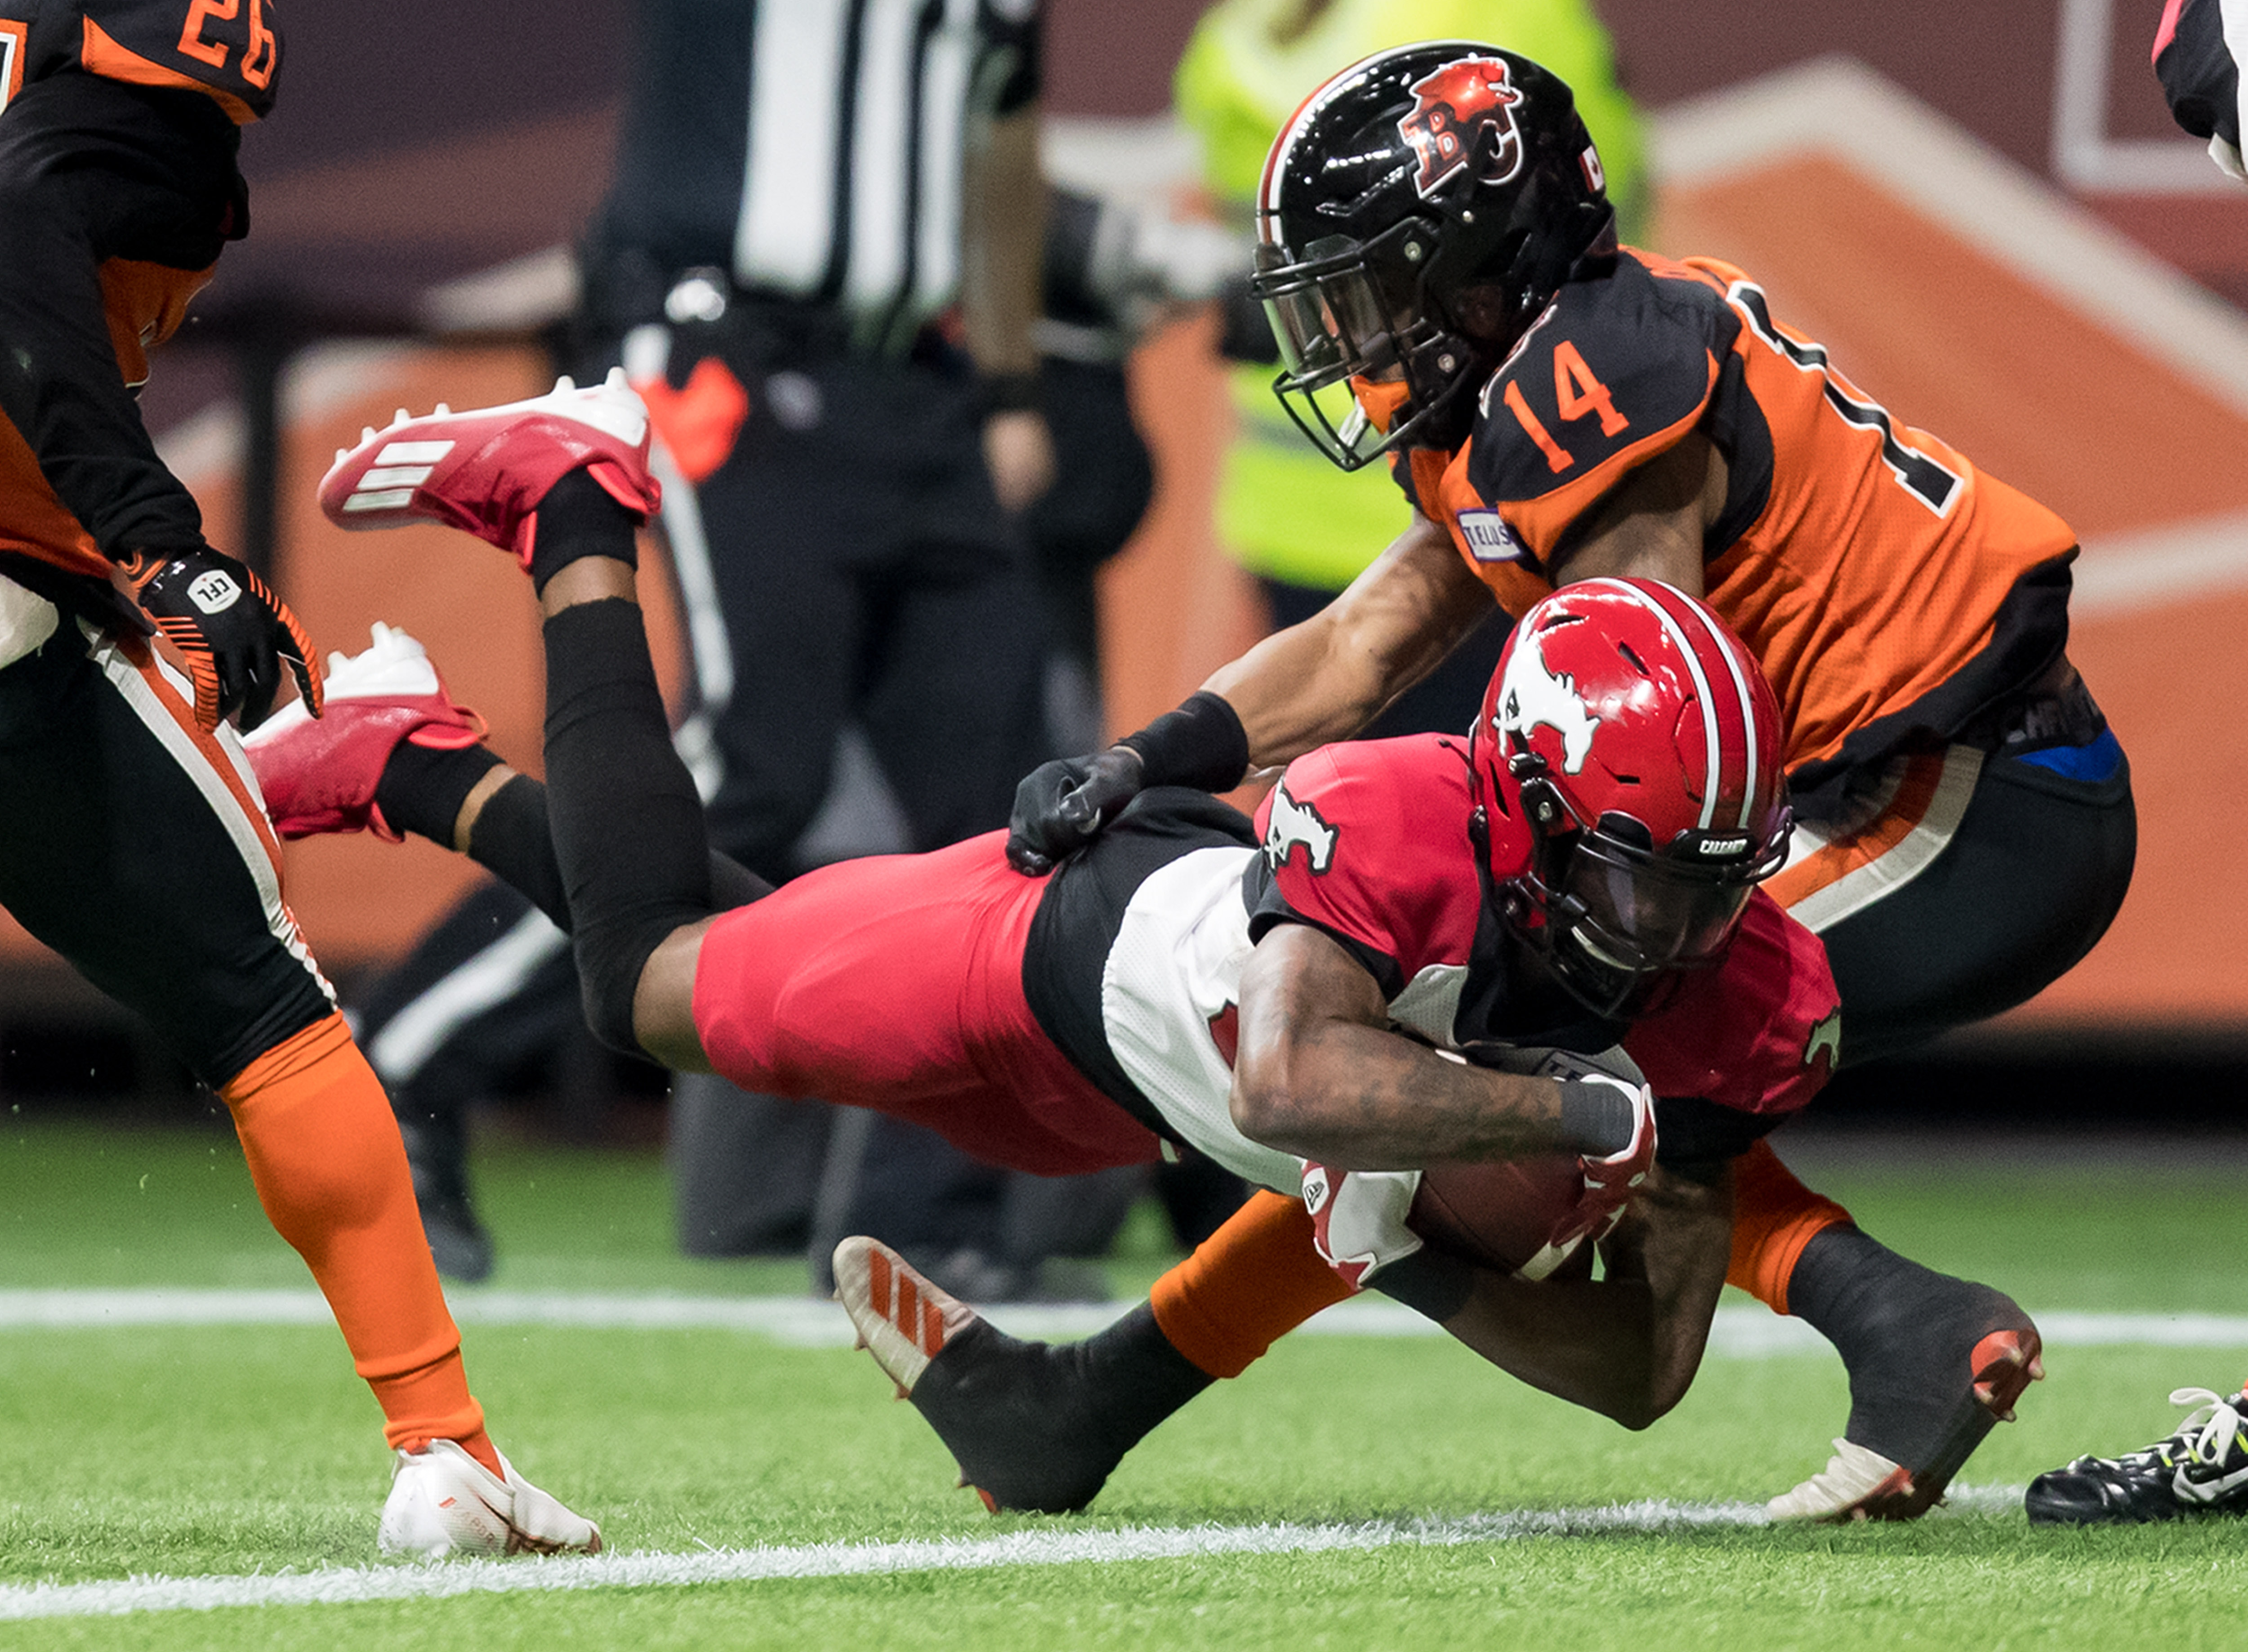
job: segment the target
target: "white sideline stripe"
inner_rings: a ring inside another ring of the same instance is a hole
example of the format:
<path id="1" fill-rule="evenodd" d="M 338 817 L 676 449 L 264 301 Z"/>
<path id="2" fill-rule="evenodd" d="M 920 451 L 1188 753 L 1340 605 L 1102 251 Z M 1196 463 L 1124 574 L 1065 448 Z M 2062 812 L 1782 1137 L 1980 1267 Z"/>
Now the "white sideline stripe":
<path id="1" fill-rule="evenodd" d="M 394 1089 L 414 1079 L 433 1055 L 471 1021 L 516 994 L 542 966 L 567 949 L 570 941 L 543 913 L 526 912 L 506 933 L 469 956 L 401 1009 L 365 1047 L 368 1060 L 387 1084 Z"/>
<path id="2" fill-rule="evenodd" d="M 804 1347 L 850 1346 L 854 1334 L 840 1306 L 799 1296 L 714 1297 L 455 1290 L 449 1303 L 458 1322 L 476 1326 L 737 1332 Z M 0 1291 L 0 1331 L 222 1326 L 317 1326 L 330 1323 L 330 1309 L 315 1290 L 140 1289 Z M 2248 1347 L 2248 1315 L 2053 1311 L 2032 1313 L 2049 1347 Z M 1725 1306 L 1715 1314 L 1708 1351 L 1717 1357 L 1755 1359 L 1822 1353 L 1828 1346 L 1808 1325 L 1751 1306 Z M 1365 1295 L 1326 1311 L 1295 1334 L 1365 1337 L 1441 1337 L 1442 1329 L 1399 1303 Z M 1116 1319 L 1124 1305 L 1111 1303 L 1058 1306 L 1005 1305 L 983 1311 L 994 1324 L 1015 1335 L 1055 1339 L 1087 1336 Z"/>
<path id="3" fill-rule="evenodd" d="M 1655 161 L 1664 181 L 1691 184 L 1808 153 L 1824 152 L 1860 171 L 1999 264 L 2073 307 L 2238 410 L 2248 411 L 2248 324 L 2234 308 L 2140 247 L 2054 188 L 1856 59 L 1830 56 L 1666 109 L 1652 124 Z"/>
<path id="4" fill-rule="evenodd" d="M 1438 1547 L 1524 1539 L 1769 1525 L 1761 1504 L 1683 1504 L 1662 1499 L 1578 1509 L 1513 1511 L 1436 1520 L 1017 1532 L 990 1539 L 720 1549 L 689 1555 L 643 1553 L 540 1560 L 472 1560 L 433 1566 L 401 1566 L 178 1579 L 158 1576 L 88 1583 L 0 1587 L 0 1621 L 231 1607 L 328 1605 L 529 1592 L 684 1586 L 1026 1566 L 1368 1551 L 1402 1546 Z M 1996 1512 L 2019 1505 L 2019 1486 L 1954 1489 L 1950 1506 L 1975 1512 Z"/>
<path id="5" fill-rule="evenodd" d="M 2230 513 L 2126 533 L 2106 535 L 2087 542 L 2073 570 L 2072 615 L 2080 618 L 2101 618 L 2166 606 L 2205 594 L 2223 594 L 2248 586 L 2248 513 Z"/>

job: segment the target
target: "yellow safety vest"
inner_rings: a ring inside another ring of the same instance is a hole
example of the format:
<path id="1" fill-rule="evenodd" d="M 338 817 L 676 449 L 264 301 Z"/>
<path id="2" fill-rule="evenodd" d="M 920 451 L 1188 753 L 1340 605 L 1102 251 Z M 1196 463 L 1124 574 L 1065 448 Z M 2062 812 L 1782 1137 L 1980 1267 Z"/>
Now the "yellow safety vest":
<path id="1" fill-rule="evenodd" d="M 1617 84 L 1609 36 L 1583 0 L 1224 0 L 1202 17 L 1174 81 L 1177 113 L 1203 143 L 1204 180 L 1223 210 L 1247 224 L 1266 154 L 1280 126 L 1313 89 L 1341 68 L 1375 51 L 1417 40 L 1456 38 L 1489 42 L 1532 58 L 1567 81 L 1596 144 L 1628 240 L 1641 217 L 1644 180 L 1639 119 Z M 1340 591 L 1407 525 L 1407 505 L 1381 466 L 1347 474 L 1333 468 L 1298 431 L 1270 390 L 1275 367 L 1240 367 L 1230 376 L 1239 432 L 1225 459 L 1218 504 L 1218 532 L 1230 552 L 1249 570 L 1293 584 Z"/>

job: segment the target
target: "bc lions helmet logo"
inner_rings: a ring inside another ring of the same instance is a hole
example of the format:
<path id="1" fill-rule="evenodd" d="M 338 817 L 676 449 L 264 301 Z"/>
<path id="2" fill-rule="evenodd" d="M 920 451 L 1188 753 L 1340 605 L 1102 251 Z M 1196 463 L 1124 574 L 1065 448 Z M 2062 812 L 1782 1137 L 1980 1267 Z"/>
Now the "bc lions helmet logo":
<path id="1" fill-rule="evenodd" d="M 1297 845 L 1305 847 L 1307 867 L 1314 874 L 1323 874 L 1331 865 L 1339 831 L 1322 819 L 1314 805 L 1299 804 L 1288 792 L 1285 781 L 1274 790 L 1263 852 L 1269 867 L 1276 872 L 1285 865 Z"/>
<path id="2" fill-rule="evenodd" d="M 1524 634 L 1510 656 L 1501 686 L 1495 720 L 1499 733 L 1516 735 L 1526 743 L 1532 730 L 1541 724 L 1553 729 L 1563 741 L 1563 771 L 1571 774 L 1581 772 L 1591 754 L 1593 734 L 1600 720 L 1589 711 L 1569 675 L 1552 673 L 1544 659 L 1541 634 Z"/>
<path id="3" fill-rule="evenodd" d="M 1511 86 L 1508 65 L 1495 58 L 1468 58 L 1448 63 L 1412 85 L 1415 107 L 1398 122 L 1399 134 L 1413 147 L 1420 162 L 1415 185 L 1423 199 L 1475 161 L 1485 131 L 1491 134 L 1491 153 L 1481 182 L 1493 185 L 1509 181 L 1521 168 L 1524 149 L 1512 110 L 1524 95 Z"/>

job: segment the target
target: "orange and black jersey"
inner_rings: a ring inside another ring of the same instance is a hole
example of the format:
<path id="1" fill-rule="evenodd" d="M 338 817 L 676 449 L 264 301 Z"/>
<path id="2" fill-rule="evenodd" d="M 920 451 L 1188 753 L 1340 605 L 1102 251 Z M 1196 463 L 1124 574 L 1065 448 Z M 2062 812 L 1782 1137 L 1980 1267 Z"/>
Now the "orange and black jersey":
<path id="1" fill-rule="evenodd" d="M 7 253 L 0 267 L 0 572 L 86 614 L 113 613 L 107 565 L 132 552 L 200 546 L 202 521 L 192 497 L 158 459 L 132 398 L 147 373 L 146 349 L 176 330 L 225 243 L 247 230 L 247 193 L 236 165 L 240 125 L 271 109 L 282 48 L 269 0 L 0 0 L 0 220 L 8 225 Z"/>
<path id="2" fill-rule="evenodd" d="M 246 124 L 271 112 L 282 54 L 283 38 L 272 0 L 0 0 L 0 66 L 7 98 L 54 74 L 79 69 L 119 83 L 196 92 L 212 100 L 236 125 Z"/>
<path id="3" fill-rule="evenodd" d="M 1484 389 L 1470 441 L 1456 454 L 1415 450 L 1395 467 L 1416 506 L 1448 527 L 1460 552 L 1509 610 L 1518 614 L 1552 589 L 1546 572 L 1588 531 L 1600 503 L 1625 475 L 1698 430 L 1728 463 L 1728 492 L 1703 548 L 1707 600 L 1744 637 L 1772 680 L 1787 720 L 1791 778 L 1805 792 L 1914 740 L 1945 740 L 2054 662 L 2065 645 L 2073 534 L 2055 514 L 1986 474 L 1939 439 L 1896 421 L 1833 366 L 1823 347 L 1775 319 L 1765 294 L 1737 268 L 1708 258 L 1672 261 L 1628 247 L 1609 265 L 1568 284 Z"/>

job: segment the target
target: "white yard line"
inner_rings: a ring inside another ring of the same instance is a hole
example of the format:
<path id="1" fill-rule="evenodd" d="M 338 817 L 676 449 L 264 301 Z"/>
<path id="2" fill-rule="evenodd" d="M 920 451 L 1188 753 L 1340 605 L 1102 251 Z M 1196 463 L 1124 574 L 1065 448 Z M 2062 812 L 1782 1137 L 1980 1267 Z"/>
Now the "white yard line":
<path id="1" fill-rule="evenodd" d="M 0 1621 L 244 1607 L 328 1605 L 540 1591 L 664 1587 L 979 1569 L 1450 1546 L 1520 1539 L 1765 1525 L 1761 1505 L 1680 1503 L 1664 1500 L 1578 1509 L 1516 1511 L 1426 1521 L 1081 1530 L 1042 1528 L 987 1539 L 818 1545 L 715 1550 L 687 1555 L 637 1552 L 570 1559 L 458 1562 L 435 1566 L 398 1566 L 195 1578 L 148 1577 L 74 1584 L 0 1587 Z M 2020 1487 L 1957 1488 L 1951 1506 L 1974 1512 L 1997 1512 L 2019 1506 Z"/>
<path id="2" fill-rule="evenodd" d="M 642 1295 L 457 1290 L 450 1297 L 456 1320 L 470 1326 L 737 1332 L 798 1347 L 846 1347 L 853 1340 L 850 1325 L 837 1305 L 809 1298 Z M 99 1289 L 0 1290 L 0 1332 L 179 1326 L 314 1326 L 330 1323 L 329 1309 L 314 1290 Z M 2248 1315 L 2125 1313 L 2054 1311 L 2033 1313 L 2048 1345 L 2069 1347 L 2124 1346 L 2248 1347 Z M 1715 1356 L 1751 1359 L 1819 1353 L 1827 1346 L 1806 1324 L 1740 1305 L 1717 1311 L 1709 1350 Z M 1399 1304 L 1369 1294 L 1330 1309 L 1305 1326 L 1298 1334 L 1384 1337 L 1441 1336 L 1440 1328 Z M 988 1311 L 994 1323 L 1016 1335 L 1047 1338 L 1082 1337 L 1108 1324 L 1124 1310 L 1121 1303 L 1060 1306 L 1004 1306 Z"/>

